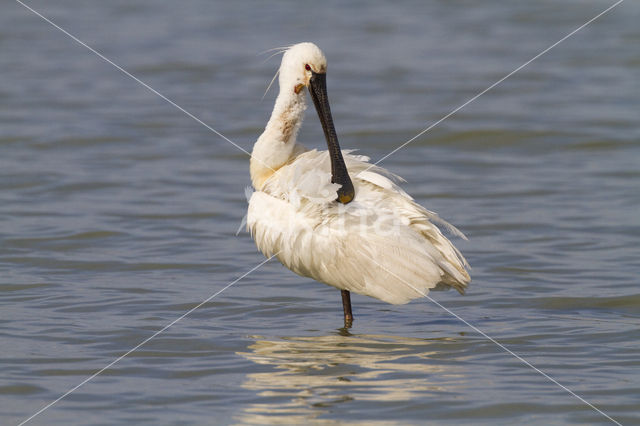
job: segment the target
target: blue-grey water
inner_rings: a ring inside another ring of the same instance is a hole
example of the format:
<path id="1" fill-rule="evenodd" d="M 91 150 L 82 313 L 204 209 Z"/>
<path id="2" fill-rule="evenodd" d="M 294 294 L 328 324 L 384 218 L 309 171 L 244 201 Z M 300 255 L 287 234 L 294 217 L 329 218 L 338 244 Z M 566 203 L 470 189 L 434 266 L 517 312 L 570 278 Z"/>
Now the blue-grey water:
<path id="1" fill-rule="evenodd" d="M 15 1 L 4 0 L 0 12 L 0 424 L 18 424 L 263 261 L 247 233 L 235 234 L 247 207 L 243 189 L 250 184 L 247 155 L 95 55 Z M 621 424 L 640 424 L 640 87 L 640 4 L 627 0 L 381 163 L 408 180 L 404 188 L 422 204 L 461 228 L 470 241 L 455 240 L 472 265 L 473 282 L 465 297 L 453 292 L 431 293 L 435 300 L 521 356 Z M 398 307 L 354 294 L 355 324 L 348 332 L 343 331 L 339 291 L 296 275 L 271 260 L 31 420 L 28 424 L 335 424 L 611 424 L 610 420 L 426 299 Z M 327 54 L 329 95 L 342 146 L 379 159 L 614 3 L 606 1 L 467 2 L 219 2 L 188 0 L 179 2 L 31 0 L 26 3 L 249 151 L 268 118 L 276 90 L 262 96 L 280 61 L 262 51 L 302 41 L 315 41 Z M 299 138 L 308 146 L 322 148 L 325 140 L 312 107 Z"/>

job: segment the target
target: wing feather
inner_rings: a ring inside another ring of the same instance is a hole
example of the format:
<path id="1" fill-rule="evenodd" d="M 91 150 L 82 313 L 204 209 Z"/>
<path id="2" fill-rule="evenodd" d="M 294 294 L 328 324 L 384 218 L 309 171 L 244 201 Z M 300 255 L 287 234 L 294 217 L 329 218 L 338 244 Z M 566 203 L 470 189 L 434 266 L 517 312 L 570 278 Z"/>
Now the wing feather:
<path id="1" fill-rule="evenodd" d="M 470 280 L 465 258 L 442 233 L 436 224 L 453 233 L 464 238 L 463 234 L 436 214 L 419 205 L 395 183 L 402 179 L 382 168 L 368 163 L 368 158 L 342 151 L 356 191 L 356 197 L 350 204 L 343 205 L 335 201 L 338 185 L 331 183 L 330 161 L 327 152 L 301 151 L 294 160 L 274 173 L 265 183 L 262 190 L 251 195 L 247 220 L 247 226 L 261 251 L 268 256 L 278 253 L 278 259 L 292 271 L 338 288 L 374 297 L 390 303 L 405 303 L 412 299 L 426 295 L 430 289 L 443 286 L 452 287 L 463 293 Z"/>

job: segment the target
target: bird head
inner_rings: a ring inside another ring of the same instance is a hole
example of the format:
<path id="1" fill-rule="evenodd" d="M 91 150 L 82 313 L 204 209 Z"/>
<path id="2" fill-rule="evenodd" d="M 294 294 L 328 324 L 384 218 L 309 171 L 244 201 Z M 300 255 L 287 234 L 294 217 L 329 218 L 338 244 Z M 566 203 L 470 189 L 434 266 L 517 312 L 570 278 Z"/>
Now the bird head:
<path id="1" fill-rule="evenodd" d="M 301 94 L 304 87 L 309 87 L 315 75 L 325 75 L 327 70 L 327 62 L 325 57 L 321 50 L 314 44 L 309 42 L 304 42 L 292 46 L 287 49 L 283 56 L 279 72 L 280 74 L 280 85 L 281 89 L 292 90 L 297 94 Z"/>
<path id="2" fill-rule="evenodd" d="M 303 90 L 306 86 L 309 91 L 323 128 L 331 160 L 332 182 L 340 184 L 337 201 L 344 204 L 351 202 L 355 195 L 354 187 L 347 170 L 340 148 L 332 117 L 327 93 L 326 82 L 327 61 L 321 50 L 313 43 L 306 42 L 293 45 L 287 49 L 283 56 L 280 68 L 280 90 L 292 90 L 297 96 L 304 96 Z"/>

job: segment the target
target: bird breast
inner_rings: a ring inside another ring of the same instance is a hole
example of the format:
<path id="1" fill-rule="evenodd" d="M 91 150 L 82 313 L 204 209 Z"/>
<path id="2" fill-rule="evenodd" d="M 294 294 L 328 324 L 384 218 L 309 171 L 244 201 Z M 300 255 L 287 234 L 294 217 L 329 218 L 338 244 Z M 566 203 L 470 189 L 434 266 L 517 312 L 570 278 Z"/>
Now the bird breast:
<path id="1" fill-rule="evenodd" d="M 331 183 L 330 163 L 327 152 L 312 151 L 301 154 L 291 163 L 281 168 L 266 181 L 261 191 L 256 191 L 251 196 L 247 218 L 247 226 L 260 250 L 267 256 L 275 254 L 282 263 L 296 273 L 339 288 L 374 297 L 392 303 L 405 303 L 414 298 L 423 296 L 440 283 L 463 291 L 469 279 L 465 269 L 465 261 L 457 250 L 428 219 L 429 212 L 417 204 L 378 168 L 371 167 L 366 158 L 344 153 L 354 183 L 356 194 L 354 201 L 346 205 L 335 202 L 336 184 Z"/>

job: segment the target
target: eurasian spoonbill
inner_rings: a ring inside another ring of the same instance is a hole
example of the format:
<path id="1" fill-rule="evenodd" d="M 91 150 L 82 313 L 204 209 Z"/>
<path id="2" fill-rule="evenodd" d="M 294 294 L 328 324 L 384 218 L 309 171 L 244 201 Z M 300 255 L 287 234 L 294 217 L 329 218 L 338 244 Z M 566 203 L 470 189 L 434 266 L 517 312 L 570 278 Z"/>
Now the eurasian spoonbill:
<path id="1" fill-rule="evenodd" d="M 382 168 L 368 163 L 369 158 L 340 150 L 327 96 L 326 81 L 327 62 L 321 50 L 313 43 L 301 43 L 289 47 L 284 53 L 279 70 L 279 91 L 273 111 L 264 131 L 254 145 L 250 162 L 250 174 L 254 191 L 250 197 L 247 218 L 247 227 L 261 252 L 267 256 L 276 255 L 280 262 L 295 273 L 325 283 L 342 291 L 345 326 L 349 327 L 353 319 L 349 291 L 370 296 L 392 304 L 402 304 L 427 294 L 429 289 L 454 288 L 462 294 L 470 281 L 465 258 L 433 223 L 438 223 L 453 233 L 464 238 L 458 230 L 418 204 L 394 182 L 402 180 Z M 310 150 L 296 141 L 306 107 L 305 86 L 309 91 L 324 130 L 328 151 Z"/>

